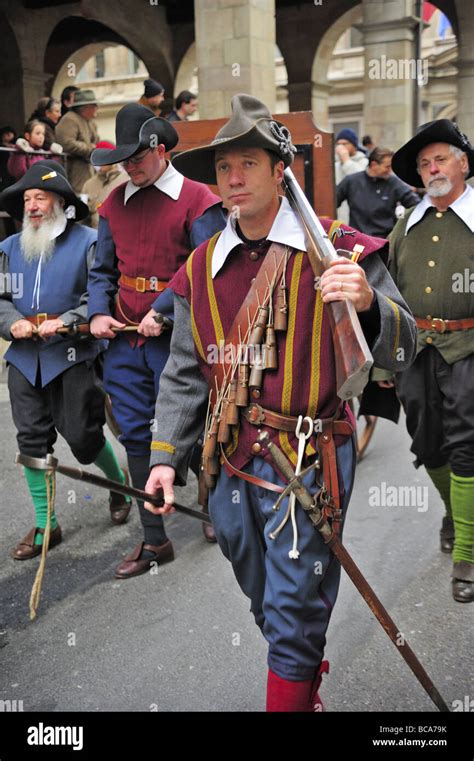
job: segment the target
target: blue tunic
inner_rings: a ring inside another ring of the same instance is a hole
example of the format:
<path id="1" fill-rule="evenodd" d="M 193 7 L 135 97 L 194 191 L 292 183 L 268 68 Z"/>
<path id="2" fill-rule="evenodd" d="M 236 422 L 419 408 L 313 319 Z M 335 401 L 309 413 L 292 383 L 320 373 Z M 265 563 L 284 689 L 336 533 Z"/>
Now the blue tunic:
<path id="1" fill-rule="evenodd" d="M 13 235 L 1 243 L 1 250 L 8 260 L 7 274 L 16 287 L 8 289 L 11 293 L 4 295 L 1 318 L 3 337 L 10 341 L 9 328 L 19 315 L 28 316 L 43 313 L 64 315 L 68 313 L 69 322 L 77 321 L 86 322 L 86 314 L 88 266 L 88 254 L 96 239 L 96 231 L 83 225 L 75 224 L 69 227 L 57 238 L 53 254 L 47 262 L 41 265 L 40 278 L 38 271 L 38 261 L 26 263 L 21 251 L 20 234 Z M 57 335 L 46 340 L 38 339 L 14 340 L 4 358 L 14 366 L 34 385 L 40 372 L 42 387 L 74 364 L 95 358 L 106 344 L 88 336 L 65 336 Z"/>

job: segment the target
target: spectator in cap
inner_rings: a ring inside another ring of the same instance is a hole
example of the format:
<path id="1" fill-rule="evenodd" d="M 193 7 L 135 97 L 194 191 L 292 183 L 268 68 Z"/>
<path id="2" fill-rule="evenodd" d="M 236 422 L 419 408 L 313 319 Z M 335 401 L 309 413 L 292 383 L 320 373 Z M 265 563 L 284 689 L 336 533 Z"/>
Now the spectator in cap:
<path id="1" fill-rule="evenodd" d="M 99 221 L 98 209 L 112 190 L 121 184 L 129 180 L 129 176 L 118 162 L 95 167 L 96 173 L 84 184 L 81 195 L 82 200 L 88 205 L 90 214 L 88 224 L 92 227 L 98 229 Z M 97 145 L 97 149 L 102 149 L 115 150 L 116 144 L 106 141 L 100 141 Z"/>
<path id="2" fill-rule="evenodd" d="M 80 193 L 85 182 L 93 175 L 94 171 L 90 163 L 90 156 L 98 141 L 97 125 L 94 121 L 98 107 L 96 98 L 92 89 L 75 91 L 74 100 L 70 110 L 60 121 L 56 129 L 56 136 L 58 141 L 63 147 L 64 151 L 68 153 L 68 177 L 71 184 L 76 193 Z"/>
<path id="3" fill-rule="evenodd" d="M 148 78 L 144 81 L 144 92 L 138 102 L 152 110 L 158 117 L 161 113 L 161 105 L 165 97 L 165 89 L 163 85 L 155 80 Z"/>
<path id="4" fill-rule="evenodd" d="M 344 128 L 336 135 L 336 148 L 335 177 L 336 185 L 339 185 L 346 176 L 365 170 L 368 165 L 368 160 L 355 132 L 349 128 Z M 337 209 L 337 218 L 347 224 L 349 220 L 349 210 L 347 202 L 344 201 Z"/>

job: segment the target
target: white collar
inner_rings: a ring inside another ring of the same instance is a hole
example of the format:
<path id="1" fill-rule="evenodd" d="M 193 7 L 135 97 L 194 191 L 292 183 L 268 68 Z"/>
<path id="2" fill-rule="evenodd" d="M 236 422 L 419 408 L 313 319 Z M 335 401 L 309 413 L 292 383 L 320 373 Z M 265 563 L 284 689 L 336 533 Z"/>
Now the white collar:
<path id="1" fill-rule="evenodd" d="M 267 240 L 294 248 L 300 251 L 306 251 L 305 236 L 303 228 L 286 197 L 282 197 L 279 210 L 267 236 Z M 235 228 L 236 220 L 230 212 L 227 223 L 218 240 L 213 253 L 212 264 L 212 277 L 214 278 L 223 266 L 228 256 L 232 250 L 243 242 L 236 232 Z"/>
<path id="2" fill-rule="evenodd" d="M 174 200 L 178 199 L 180 195 L 184 180 L 184 176 L 179 172 L 175 168 L 169 161 L 165 171 L 157 180 L 154 184 L 155 187 L 160 190 Z M 141 189 L 141 188 L 133 184 L 133 183 L 130 179 L 125 187 L 124 198 L 124 206 L 132 196 Z"/>
<path id="3" fill-rule="evenodd" d="M 53 227 L 50 236 L 50 240 L 53 240 L 61 235 L 64 231 L 66 227 L 68 220 L 65 215 L 59 219 Z"/>
<path id="4" fill-rule="evenodd" d="M 464 192 L 449 206 L 455 213 L 466 225 L 474 233 L 474 189 L 467 184 Z M 408 220 L 405 231 L 405 236 L 410 229 L 422 219 L 429 208 L 434 205 L 429 195 L 427 193 L 422 200 L 415 208 Z"/>

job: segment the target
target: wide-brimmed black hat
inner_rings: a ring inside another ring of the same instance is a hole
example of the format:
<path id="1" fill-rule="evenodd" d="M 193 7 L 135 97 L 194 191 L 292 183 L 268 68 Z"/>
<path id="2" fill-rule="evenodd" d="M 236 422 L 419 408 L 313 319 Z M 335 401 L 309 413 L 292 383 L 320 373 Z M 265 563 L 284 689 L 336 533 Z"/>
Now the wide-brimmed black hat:
<path id="1" fill-rule="evenodd" d="M 457 124 L 447 119 L 439 119 L 420 126 L 417 131 L 415 136 L 397 151 L 392 158 L 392 169 L 400 178 L 410 185 L 416 187 L 422 187 L 421 179 L 417 169 L 417 157 L 419 152 L 429 144 L 441 142 L 456 146 L 466 153 L 469 161 L 469 177 L 474 175 L 474 149 L 466 135 L 462 133 Z"/>
<path id="2" fill-rule="evenodd" d="M 232 115 L 229 121 L 221 128 L 212 142 L 208 145 L 187 150 L 177 155 L 173 160 L 173 165 L 188 178 L 210 184 L 216 184 L 215 162 L 215 150 L 230 147 L 260 148 L 274 152 L 284 163 L 286 168 L 292 163 L 294 154 L 296 150 L 291 141 L 291 134 L 285 126 L 274 120 L 268 108 L 259 99 L 247 94 L 238 94 L 232 97 Z"/>
<path id="3" fill-rule="evenodd" d="M 91 154 L 91 163 L 98 166 L 118 163 L 127 159 L 146 148 L 155 147 L 159 144 L 164 144 L 167 152 L 177 145 L 179 137 L 171 123 L 164 119 L 156 116 L 152 110 L 138 103 L 128 103 L 118 113 L 116 119 L 116 150 L 96 149 Z"/>
<path id="4" fill-rule="evenodd" d="M 13 217 L 19 220 L 23 219 L 24 206 L 23 195 L 26 190 L 33 189 L 39 189 L 55 193 L 65 200 L 64 208 L 66 215 L 77 220 L 86 218 L 89 213 L 88 206 L 80 200 L 68 182 L 64 168 L 59 162 L 52 160 L 45 160 L 34 163 L 19 181 L 5 189 L 0 195 L 0 207 L 6 211 Z M 66 210 L 71 205 L 75 211 L 71 213 Z"/>

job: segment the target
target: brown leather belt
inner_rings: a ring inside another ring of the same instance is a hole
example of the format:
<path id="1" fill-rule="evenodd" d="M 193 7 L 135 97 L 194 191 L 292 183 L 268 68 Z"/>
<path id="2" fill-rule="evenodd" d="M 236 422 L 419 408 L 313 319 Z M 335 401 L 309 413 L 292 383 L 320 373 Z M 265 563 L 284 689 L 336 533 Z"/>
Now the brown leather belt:
<path id="1" fill-rule="evenodd" d="M 25 316 L 24 319 L 25 319 L 36 327 L 39 328 L 41 324 L 47 320 L 52 320 L 57 319 L 61 316 L 58 314 L 43 313 L 39 313 L 35 315 Z"/>
<path id="2" fill-rule="evenodd" d="M 334 418 L 327 419 L 316 419 L 320 425 L 320 430 L 317 434 L 317 448 L 322 462 L 324 491 L 325 497 L 322 508 L 325 514 L 333 519 L 333 529 L 338 533 L 342 516 L 341 507 L 341 496 L 339 490 L 336 447 L 334 440 L 335 435 L 351 436 L 355 430 L 348 420 L 334 420 Z M 253 403 L 243 410 L 243 414 L 248 421 L 256 426 L 265 425 L 280 430 L 294 432 L 299 418 L 292 416 L 288 416 L 273 412 Z M 232 474 L 258 487 L 281 493 L 285 488 L 237 469 L 230 463 L 225 454 L 223 447 L 221 445 L 221 456 Z"/>
<path id="3" fill-rule="evenodd" d="M 474 328 L 474 317 L 454 320 L 445 320 L 441 318 L 432 318 L 431 320 L 417 317 L 415 317 L 416 324 L 420 328 L 428 330 L 433 330 L 438 333 L 442 333 L 467 329 L 470 328 Z"/>
<path id="4" fill-rule="evenodd" d="M 159 292 L 164 290 L 167 288 L 169 281 L 159 280 L 155 276 L 148 279 L 144 277 L 139 277 L 135 278 L 126 276 L 127 275 L 122 274 L 119 280 L 119 285 L 121 285 L 133 289 L 138 292 L 142 293 L 149 292 Z"/>
<path id="5" fill-rule="evenodd" d="M 294 433 L 298 422 L 298 417 L 292 416 L 288 416 L 265 409 L 260 405 L 253 403 L 243 410 L 243 414 L 247 421 L 256 426 L 263 425 L 280 430 Z M 345 420 L 334 420 L 333 418 L 326 419 L 317 419 L 321 426 L 323 433 L 327 427 L 332 427 L 332 431 L 334 435 L 344 435 L 349 436 L 353 434 L 353 429 L 349 421 Z"/>

